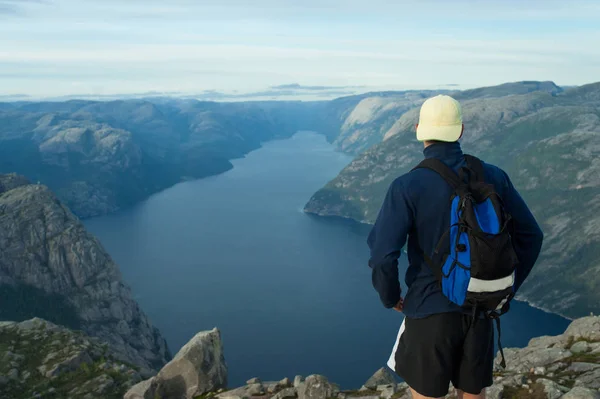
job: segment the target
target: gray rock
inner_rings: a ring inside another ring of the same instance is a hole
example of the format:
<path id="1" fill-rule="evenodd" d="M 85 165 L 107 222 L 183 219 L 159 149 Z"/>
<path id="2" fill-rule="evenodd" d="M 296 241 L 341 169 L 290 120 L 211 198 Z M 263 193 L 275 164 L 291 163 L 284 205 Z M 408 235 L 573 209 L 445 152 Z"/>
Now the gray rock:
<path id="1" fill-rule="evenodd" d="M 253 378 L 247 381 L 246 382 L 247 385 L 256 384 L 258 383 L 259 385 L 261 382 L 262 381 L 258 378 Z"/>
<path id="2" fill-rule="evenodd" d="M 278 385 L 282 388 L 290 387 L 291 386 L 291 382 L 289 378 L 286 377 L 279 381 Z"/>
<path id="3" fill-rule="evenodd" d="M 253 396 L 260 395 L 264 394 L 264 389 L 262 383 L 258 382 L 260 383 L 253 383 L 248 385 L 246 391 L 249 396 Z"/>
<path id="4" fill-rule="evenodd" d="M 584 341 L 580 341 L 575 343 L 570 347 L 570 351 L 575 354 L 588 352 L 590 349 L 588 342 Z"/>
<path id="5" fill-rule="evenodd" d="M 591 341 L 600 341 L 600 316 L 591 316 L 577 319 L 572 322 L 566 330 L 564 335 L 568 336 L 572 336 L 576 339 L 582 338 Z"/>
<path id="6" fill-rule="evenodd" d="M 297 375 L 294 377 L 293 386 L 293 387 L 297 388 L 303 381 L 304 380 L 302 376 L 301 375 Z"/>
<path id="7" fill-rule="evenodd" d="M 394 385 L 390 385 L 390 386 L 382 390 L 380 394 L 380 397 L 384 399 L 389 399 L 396 394 L 396 386 Z"/>
<path id="8" fill-rule="evenodd" d="M 586 388 L 580 387 L 575 387 L 570 391 L 564 395 L 563 395 L 561 399 L 600 399 L 600 393 L 596 391 L 596 392 Z"/>
<path id="9" fill-rule="evenodd" d="M 600 389 L 600 368 L 596 368 L 592 370 L 580 375 L 576 379 L 576 385 L 583 386 L 587 388 L 596 389 Z"/>
<path id="10" fill-rule="evenodd" d="M 490 387 L 486 389 L 486 399 L 502 399 L 502 395 L 505 387 L 503 384 L 499 383 L 495 383 Z"/>
<path id="11" fill-rule="evenodd" d="M 544 387 L 544 392 L 545 392 L 548 399 L 559 399 L 563 394 L 563 393 L 555 382 L 547 379 L 546 379 L 541 378 L 537 380 L 537 383 L 543 385 Z"/>
<path id="12" fill-rule="evenodd" d="M 336 396 L 338 391 L 327 379 L 327 378 L 321 375 L 309 375 L 306 379 L 297 389 L 299 399 L 324 399 Z"/>
<path id="13" fill-rule="evenodd" d="M 248 386 L 243 386 L 235 389 L 229 390 L 224 392 L 217 395 L 216 396 L 217 398 L 222 399 L 232 397 L 238 397 L 244 399 L 251 397 L 248 393 Z"/>
<path id="14" fill-rule="evenodd" d="M 544 375 L 546 372 L 546 368 L 542 366 L 539 366 L 534 368 L 534 374 L 537 375 Z"/>
<path id="15" fill-rule="evenodd" d="M 381 385 L 396 384 L 396 380 L 391 371 L 387 367 L 383 367 L 376 372 L 364 385 L 366 387 L 373 390 L 377 389 L 377 385 Z"/>
<path id="16" fill-rule="evenodd" d="M 9 370 L 8 374 L 7 372 L 7 377 L 11 380 L 18 380 L 19 378 L 19 372 L 18 370 L 13 368 L 14 369 Z"/>
<path id="17" fill-rule="evenodd" d="M 135 385 L 130 389 L 127 392 L 124 396 L 124 399 L 154 399 L 154 396 L 151 391 L 151 386 L 154 380 L 153 378 L 146 380 L 141 382 Z"/>
<path id="18" fill-rule="evenodd" d="M 90 364 L 93 362 L 91 356 L 86 352 L 79 352 L 66 359 L 65 360 L 55 364 L 49 369 L 51 370 L 46 371 L 45 376 L 48 378 L 53 378 L 57 377 L 63 373 L 73 371 L 79 368 L 83 364 Z"/>
<path id="19" fill-rule="evenodd" d="M 219 329 L 213 329 L 212 331 L 200 332 L 185 345 L 177 354 L 172 361 L 162 368 L 152 382 L 145 394 L 153 398 L 154 396 L 192 399 L 205 393 L 226 387 L 227 383 L 227 368 L 224 357 L 221 338 Z M 255 384 L 262 388 L 261 384 Z M 139 390 L 138 386 L 134 387 Z"/>
<path id="20" fill-rule="evenodd" d="M 591 363 L 579 362 L 573 362 L 566 370 L 566 371 L 578 373 L 584 373 L 593 370 L 597 368 L 600 368 L 600 364 Z"/>
<path id="21" fill-rule="evenodd" d="M 274 393 L 281 389 L 279 383 L 270 383 L 268 384 L 263 384 L 263 386 L 266 386 L 266 391 L 269 393 Z"/>
<path id="22" fill-rule="evenodd" d="M 507 366 L 510 370 L 519 373 L 524 373 L 529 372 L 539 366 L 543 366 L 569 358 L 573 354 L 568 350 L 557 348 L 534 348 L 526 347 L 521 349 L 509 348 L 504 350 L 506 358 Z M 496 360 L 498 362 L 500 358 L 499 353 Z"/>
<path id="23" fill-rule="evenodd" d="M 271 399 L 285 399 L 296 398 L 297 394 L 296 389 L 292 388 L 285 388 L 280 391 L 274 395 Z"/>

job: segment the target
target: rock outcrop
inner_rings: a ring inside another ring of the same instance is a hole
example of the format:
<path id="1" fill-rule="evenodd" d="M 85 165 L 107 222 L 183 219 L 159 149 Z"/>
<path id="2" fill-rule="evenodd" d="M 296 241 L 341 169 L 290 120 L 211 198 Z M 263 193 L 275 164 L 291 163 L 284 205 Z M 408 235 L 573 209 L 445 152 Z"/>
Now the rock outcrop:
<path id="1" fill-rule="evenodd" d="M 73 331 L 36 318 L 19 323 L 13 322 L 0 322 L 0 398 L 84 398 L 113 399 L 122 398 L 124 393 L 134 384 L 140 381 L 141 377 L 136 367 L 130 364 L 122 362 L 115 358 L 106 344 L 82 333 Z"/>
<path id="2" fill-rule="evenodd" d="M 107 343 L 117 359 L 139 366 L 143 375 L 151 375 L 171 358 L 165 341 L 134 300 L 129 289 L 122 281 L 118 268 L 97 239 L 87 232 L 81 223 L 55 196 L 46 186 L 28 183 L 23 178 L 13 175 L 0 175 L 0 276 L 0 294 L 12 299 L 1 306 L 0 317 L 5 320 L 22 320 L 37 316 L 73 329 L 79 329 Z"/>
<path id="3" fill-rule="evenodd" d="M 219 330 L 215 329 L 211 331 L 199 333 L 182 348 L 173 359 L 154 377 L 135 386 L 125 395 L 125 399 L 152 399 L 156 398 L 191 399 L 209 392 L 213 392 L 227 386 L 227 369 L 223 352 L 223 347 Z M 258 395 L 262 390 L 262 385 L 259 381 L 249 385 L 248 395 Z"/>

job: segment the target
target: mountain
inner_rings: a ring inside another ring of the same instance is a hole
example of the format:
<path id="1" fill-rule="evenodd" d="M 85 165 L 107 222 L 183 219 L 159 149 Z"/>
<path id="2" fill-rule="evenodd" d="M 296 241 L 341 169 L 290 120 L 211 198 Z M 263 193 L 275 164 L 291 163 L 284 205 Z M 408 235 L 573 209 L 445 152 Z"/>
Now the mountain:
<path id="1" fill-rule="evenodd" d="M 69 328 L 82 330 L 108 344 L 116 359 L 138 366 L 142 375 L 149 375 L 166 363 L 170 358 L 166 342 L 134 300 L 130 290 L 122 281 L 118 268 L 97 239 L 87 232 L 77 217 L 70 212 L 46 186 L 28 183 L 25 178 L 15 175 L 0 175 L 0 320 L 20 321 L 38 317 Z"/>
<path id="2" fill-rule="evenodd" d="M 465 152 L 474 154 L 504 169 L 527 201 L 546 234 L 543 250 L 539 262 L 520 292 L 520 297 L 538 306 L 572 317 L 600 311 L 600 216 L 600 156 L 600 82 L 567 90 L 562 92 L 547 85 L 542 86 L 553 90 L 530 92 L 493 97 L 475 91 L 477 98 L 465 98 L 461 100 L 465 125 L 465 135 L 461 142 Z M 384 141 L 361 153 L 339 175 L 313 196 L 304 211 L 321 215 L 345 217 L 368 223 L 374 222 L 386 191 L 395 178 L 408 171 L 422 159 L 422 145 L 415 140 L 414 126 L 418 119 L 418 107 L 401 115 L 384 136 Z"/>
<path id="3" fill-rule="evenodd" d="M 302 127 L 306 129 L 316 128 L 319 124 L 319 113 L 324 103 L 276 102 L 254 103 L 215 103 L 190 100 L 165 100 L 155 103 L 144 100 L 98 102 L 75 100 L 64 102 L 16 103 L 0 108 L 0 172 L 23 174 L 33 181 L 48 185 L 69 208 L 81 218 L 109 213 L 136 203 L 155 193 L 183 180 L 204 177 L 224 172 L 232 167 L 231 159 L 238 158 L 259 147 L 261 143 L 273 139 L 289 137 Z"/>

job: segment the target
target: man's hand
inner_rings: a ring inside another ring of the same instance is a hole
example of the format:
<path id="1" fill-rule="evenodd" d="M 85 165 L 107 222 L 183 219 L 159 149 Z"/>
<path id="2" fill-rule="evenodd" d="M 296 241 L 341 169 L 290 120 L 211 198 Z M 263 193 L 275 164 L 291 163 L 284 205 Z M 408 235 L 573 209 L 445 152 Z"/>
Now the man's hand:
<path id="1" fill-rule="evenodd" d="M 403 298 L 400 298 L 400 299 L 396 305 L 395 305 L 393 309 L 399 312 L 402 312 L 403 310 L 403 305 L 404 301 Z"/>

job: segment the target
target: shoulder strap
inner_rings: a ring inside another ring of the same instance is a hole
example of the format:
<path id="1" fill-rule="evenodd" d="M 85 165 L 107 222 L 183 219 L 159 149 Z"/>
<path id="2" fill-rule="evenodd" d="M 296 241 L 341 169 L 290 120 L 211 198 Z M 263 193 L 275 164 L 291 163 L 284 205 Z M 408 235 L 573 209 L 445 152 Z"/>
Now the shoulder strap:
<path id="1" fill-rule="evenodd" d="M 416 166 L 413 170 L 423 168 L 432 170 L 439 174 L 452 188 L 457 189 L 461 184 L 458 176 L 453 170 L 440 160 L 433 158 L 429 158 L 424 160 Z"/>
<path id="2" fill-rule="evenodd" d="M 475 181 L 480 182 L 485 182 L 485 173 L 482 161 L 476 157 L 471 155 L 465 154 L 464 156 L 468 167 L 470 169 L 474 172 L 475 176 Z"/>

